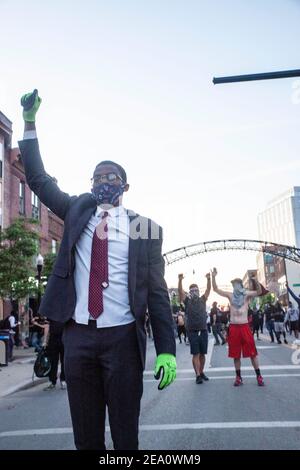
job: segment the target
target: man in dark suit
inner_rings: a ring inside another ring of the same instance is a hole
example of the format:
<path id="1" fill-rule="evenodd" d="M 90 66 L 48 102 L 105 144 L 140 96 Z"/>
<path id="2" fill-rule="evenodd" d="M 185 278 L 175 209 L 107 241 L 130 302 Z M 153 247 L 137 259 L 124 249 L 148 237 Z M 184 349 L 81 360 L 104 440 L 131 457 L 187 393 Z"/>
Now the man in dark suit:
<path id="1" fill-rule="evenodd" d="M 164 277 L 164 263 L 161 253 L 162 229 L 152 221 L 124 208 L 122 204 L 122 196 L 129 188 L 125 170 L 115 162 L 103 161 L 96 166 L 92 180 L 92 192 L 72 197 L 60 190 L 55 181 L 45 172 L 39 150 L 35 124 L 35 116 L 41 102 L 36 90 L 22 97 L 23 115 L 25 123 L 24 139 L 19 144 L 28 184 L 32 190 L 47 207 L 64 221 L 64 233 L 59 252 L 39 310 L 50 319 L 65 323 L 63 338 L 65 350 L 65 371 L 76 449 L 105 449 L 105 415 L 107 406 L 113 443 L 116 450 L 138 449 L 138 424 L 143 386 L 146 346 L 145 315 L 147 308 L 150 316 L 157 356 L 154 374 L 156 379 L 161 379 L 158 388 L 163 389 L 176 378 L 175 343 L 168 292 Z"/>

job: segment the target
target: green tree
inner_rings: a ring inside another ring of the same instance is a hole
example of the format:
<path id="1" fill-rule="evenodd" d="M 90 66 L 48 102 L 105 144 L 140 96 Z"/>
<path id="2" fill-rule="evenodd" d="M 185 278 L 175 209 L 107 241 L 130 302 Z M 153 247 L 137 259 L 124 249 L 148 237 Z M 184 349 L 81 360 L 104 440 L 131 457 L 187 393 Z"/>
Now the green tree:
<path id="1" fill-rule="evenodd" d="M 0 233 L 0 296 L 4 298 L 16 299 L 17 300 L 25 297 L 31 292 L 36 290 L 36 285 L 33 261 L 33 256 L 37 254 L 37 241 L 39 237 L 38 233 L 34 230 L 34 225 L 38 223 L 33 219 L 20 218 L 15 220 L 12 224 Z"/>

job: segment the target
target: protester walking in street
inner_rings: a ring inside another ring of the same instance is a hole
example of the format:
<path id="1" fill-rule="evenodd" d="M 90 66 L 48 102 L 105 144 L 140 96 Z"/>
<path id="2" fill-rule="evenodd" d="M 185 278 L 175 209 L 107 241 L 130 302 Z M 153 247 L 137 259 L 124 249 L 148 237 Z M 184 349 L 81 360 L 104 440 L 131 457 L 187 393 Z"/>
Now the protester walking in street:
<path id="1" fill-rule="evenodd" d="M 274 321 L 275 323 L 274 316 L 275 312 L 274 305 L 270 304 L 272 303 L 267 303 L 264 310 L 265 320 L 266 327 L 269 333 L 271 340 L 272 344 L 274 342 L 274 338 L 275 330 Z"/>
<path id="2" fill-rule="evenodd" d="M 233 292 L 224 291 L 218 288 L 216 281 L 217 271 L 215 267 L 212 272 L 212 282 L 213 290 L 222 297 L 226 297 L 230 303 L 230 323 L 228 336 L 229 356 L 234 359 L 234 364 L 236 372 L 235 386 L 239 386 L 243 384 L 241 373 L 241 353 L 244 358 L 249 357 L 251 361 L 256 374 L 257 382 L 258 386 L 263 386 L 264 382 L 260 371 L 255 343 L 248 322 L 247 314 L 250 300 L 261 295 L 262 289 L 259 283 L 255 281 L 257 291 L 252 291 L 246 290 L 243 286 L 243 281 L 238 278 L 232 280 Z"/>
<path id="3" fill-rule="evenodd" d="M 261 334 L 263 334 L 264 320 L 264 315 L 261 309 L 258 310 L 259 318 L 259 325 Z"/>
<path id="4" fill-rule="evenodd" d="M 207 312 L 207 329 L 209 334 L 213 333 L 212 332 L 211 325 L 211 321 L 210 314 L 211 313 Z"/>
<path id="5" fill-rule="evenodd" d="M 224 337 L 222 333 L 222 312 L 218 309 L 217 304 L 217 302 L 213 302 L 212 307 L 210 313 L 210 315 L 212 330 L 215 340 L 215 346 L 222 344 L 223 346 L 226 342 Z M 220 344 L 219 337 L 221 341 L 221 343 Z"/>
<path id="6" fill-rule="evenodd" d="M 188 293 L 187 295 L 183 289 L 182 282 L 184 278 L 183 274 L 179 274 L 178 279 L 178 290 L 180 301 L 185 303 L 185 309 L 186 327 L 189 340 L 193 366 L 196 376 L 196 383 L 201 384 L 205 381 L 209 380 L 204 371 L 205 361 L 205 357 L 207 353 L 208 343 L 207 321 L 206 306 L 206 302 L 209 296 L 211 288 L 211 281 L 210 274 L 206 274 L 207 282 L 206 292 L 201 297 L 198 284 L 190 284 Z"/>
<path id="7" fill-rule="evenodd" d="M 51 320 L 64 323 L 63 341 L 65 350 L 65 373 L 76 448 L 82 450 L 105 450 L 105 420 L 107 407 L 114 450 L 138 450 L 138 431 L 146 347 L 145 316 L 147 309 L 150 316 L 157 357 L 154 372 L 155 377 L 159 382 L 159 391 L 172 383 L 176 376 L 175 341 L 172 324 L 172 317 L 168 291 L 164 278 L 164 261 L 162 255 L 162 228 L 150 220 L 124 208 L 122 204 L 123 196 L 129 189 L 126 172 L 123 167 L 112 161 L 102 160 L 96 167 L 93 174 L 91 192 L 72 197 L 59 189 L 55 180 L 46 173 L 40 154 L 35 123 L 36 114 L 41 102 L 36 90 L 22 97 L 23 117 L 25 122 L 24 139 L 19 145 L 27 181 L 30 188 L 49 209 L 64 221 L 64 233 L 54 267 L 41 302 L 40 311 Z M 69 158 L 69 166 L 76 164 Z"/>
<path id="8" fill-rule="evenodd" d="M 259 334 L 260 324 L 259 311 L 255 306 L 254 309 L 252 311 L 252 329 L 253 337 L 256 333 L 257 340 L 259 340 Z"/>
<path id="9" fill-rule="evenodd" d="M 286 333 L 287 333 L 291 334 L 292 332 L 290 327 L 290 323 L 289 318 L 287 311 L 288 311 L 288 306 L 285 310 L 284 325 L 284 326 Z"/>
<path id="10" fill-rule="evenodd" d="M 20 347 L 21 343 L 20 336 L 20 327 L 21 323 L 19 320 L 19 315 L 18 311 L 14 309 L 15 310 L 12 310 L 10 317 L 11 320 L 14 325 L 14 327 L 12 327 L 12 329 L 14 333 L 14 344 L 17 348 Z M 12 316 L 13 318 L 14 316 L 14 322 L 13 320 Z"/>
<path id="11" fill-rule="evenodd" d="M 8 318 L 9 335 L 8 354 L 8 361 L 12 362 L 13 358 L 13 351 L 15 344 L 15 339 L 16 329 L 18 325 L 17 321 L 16 323 L 16 318 L 14 310 L 13 312 L 12 310 Z"/>
<path id="12" fill-rule="evenodd" d="M 286 321 L 288 321 L 290 325 L 291 335 L 293 331 L 294 332 L 295 338 L 298 339 L 299 337 L 299 310 L 293 306 L 292 302 L 289 302 L 286 317 Z"/>
<path id="13" fill-rule="evenodd" d="M 172 313 L 173 322 L 174 336 L 176 338 L 178 334 L 178 313 L 180 309 L 180 303 L 177 298 L 176 292 L 174 290 L 171 294 L 170 298 Z"/>
<path id="14" fill-rule="evenodd" d="M 274 328 L 277 341 L 278 344 L 282 344 L 282 343 L 280 338 L 282 333 L 284 340 L 284 344 L 288 344 L 286 337 L 286 333 L 284 327 L 285 312 L 284 311 L 280 302 L 278 301 L 277 301 L 274 306 Z"/>
<path id="15" fill-rule="evenodd" d="M 45 331 L 46 340 L 43 345 L 45 345 L 50 359 L 51 365 L 49 376 L 49 385 L 44 388 L 44 391 L 50 391 L 55 389 L 58 377 L 58 368 L 60 362 L 60 388 L 65 390 L 66 386 L 64 367 L 64 348 L 63 344 L 62 339 L 64 324 L 53 320 L 49 320 L 49 324 L 46 333 Z"/>
<path id="16" fill-rule="evenodd" d="M 178 314 L 177 315 L 177 329 L 179 341 L 180 344 L 182 344 L 181 334 L 182 335 L 183 335 L 184 342 L 186 345 L 186 335 L 185 320 L 185 316 L 183 311 L 179 310 Z"/>
<path id="17" fill-rule="evenodd" d="M 299 325 L 293 324 L 293 329 L 291 324 L 291 330 L 294 331 L 295 337 L 297 338 L 299 337 L 300 323 L 300 293 L 299 296 L 296 295 L 289 286 L 287 282 L 286 285 L 286 286 L 289 293 L 295 301 L 297 305 L 298 309 L 298 324 Z M 296 333 L 297 331 L 297 335 L 296 337 Z M 295 314 L 294 317 L 296 316 Z"/>

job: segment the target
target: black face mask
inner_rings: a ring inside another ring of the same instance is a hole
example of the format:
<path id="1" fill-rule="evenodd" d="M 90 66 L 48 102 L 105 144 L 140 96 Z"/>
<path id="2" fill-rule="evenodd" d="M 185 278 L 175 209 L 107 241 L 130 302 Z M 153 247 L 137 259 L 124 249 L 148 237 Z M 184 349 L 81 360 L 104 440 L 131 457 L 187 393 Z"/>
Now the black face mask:
<path id="1" fill-rule="evenodd" d="M 98 205 L 104 202 L 113 206 L 118 202 L 119 197 L 123 194 L 126 184 L 122 183 L 119 185 L 108 183 L 100 183 L 92 188 L 92 194 Z"/>
<path id="2" fill-rule="evenodd" d="M 199 298 L 199 291 L 197 290 L 193 291 L 190 291 L 190 293 L 189 291 L 191 299 L 195 299 Z"/>

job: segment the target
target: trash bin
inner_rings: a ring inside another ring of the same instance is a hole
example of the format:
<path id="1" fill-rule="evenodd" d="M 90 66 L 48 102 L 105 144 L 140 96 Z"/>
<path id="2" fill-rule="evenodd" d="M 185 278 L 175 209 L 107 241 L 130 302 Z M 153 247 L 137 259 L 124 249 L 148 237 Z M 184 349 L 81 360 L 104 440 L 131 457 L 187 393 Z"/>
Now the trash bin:
<path id="1" fill-rule="evenodd" d="M 9 335 L 9 330 L 0 330 L 0 366 L 7 366 L 8 364 L 8 357 L 9 343 L 10 333 Z"/>

